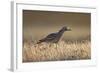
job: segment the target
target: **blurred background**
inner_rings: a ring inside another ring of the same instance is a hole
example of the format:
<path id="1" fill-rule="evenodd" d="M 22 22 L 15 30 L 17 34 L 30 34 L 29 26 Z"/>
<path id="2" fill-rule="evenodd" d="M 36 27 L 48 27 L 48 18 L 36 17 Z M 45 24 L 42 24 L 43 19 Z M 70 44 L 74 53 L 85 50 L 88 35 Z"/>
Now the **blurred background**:
<path id="1" fill-rule="evenodd" d="M 89 13 L 83 13 L 67 12 L 61 12 L 41 11 L 25 10 L 23 10 L 23 39 L 26 40 L 36 40 L 36 41 L 47 36 L 48 34 L 52 33 L 57 32 L 64 26 L 66 26 L 72 29 L 72 31 L 69 31 L 65 32 L 62 38 L 62 39 L 67 40 L 73 40 L 86 39 L 90 37 L 91 33 L 91 14 Z"/>

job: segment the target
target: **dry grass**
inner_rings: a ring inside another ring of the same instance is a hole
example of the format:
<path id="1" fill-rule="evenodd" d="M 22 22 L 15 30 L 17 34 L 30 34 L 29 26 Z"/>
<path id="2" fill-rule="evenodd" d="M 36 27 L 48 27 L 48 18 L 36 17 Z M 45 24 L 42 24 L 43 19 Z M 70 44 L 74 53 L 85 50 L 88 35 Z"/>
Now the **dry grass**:
<path id="1" fill-rule="evenodd" d="M 51 61 L 66 60 L 77 60 L 86 59 L 90 59 L 91 57 L 91 49 L 90 45 L 91 45 L 89 40 L 83 40 L 79 41 L 68 41 L 64 42 L 66 41 L 61 41 L 57 44 L 52 43 L 51 45 L 51 43 L 47 43 L 35 44 L 34 42 L 30 42 L 28 41 L 23 43 L 23 62 L 30 62 L 45 61 Z"/>

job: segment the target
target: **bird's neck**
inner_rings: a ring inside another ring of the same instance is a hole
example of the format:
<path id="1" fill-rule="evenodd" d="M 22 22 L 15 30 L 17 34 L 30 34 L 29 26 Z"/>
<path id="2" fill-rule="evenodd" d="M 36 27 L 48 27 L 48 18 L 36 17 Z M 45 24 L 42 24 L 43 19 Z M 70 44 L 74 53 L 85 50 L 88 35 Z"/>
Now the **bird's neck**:
<path id="1" fill-rule="evenodd" d="M 60 30 L 58 33 L 61 35 L 63 35 L 63 34 L 65 31 L 64 30 Z"/>

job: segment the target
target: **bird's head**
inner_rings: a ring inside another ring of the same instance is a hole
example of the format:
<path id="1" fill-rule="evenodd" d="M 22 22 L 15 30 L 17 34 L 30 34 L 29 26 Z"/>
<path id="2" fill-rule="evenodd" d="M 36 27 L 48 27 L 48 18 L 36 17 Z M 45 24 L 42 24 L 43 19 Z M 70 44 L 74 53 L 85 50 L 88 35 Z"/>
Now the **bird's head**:
<path id="1" fill-rule="evenodd" d="M 64 31 L 71 31 L 71 28 L 65 26 L 61 29 Z"/>

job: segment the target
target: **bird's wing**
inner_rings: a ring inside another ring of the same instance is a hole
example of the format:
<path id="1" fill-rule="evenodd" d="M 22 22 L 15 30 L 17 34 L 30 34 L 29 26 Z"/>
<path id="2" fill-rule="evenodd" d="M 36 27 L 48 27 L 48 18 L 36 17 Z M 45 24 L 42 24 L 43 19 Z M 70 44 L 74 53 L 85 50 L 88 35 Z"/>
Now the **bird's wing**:
<path id="1" fill-rule="evenodd" d="M 51 33 L 53 34 L 49 34 L 46 38 L 47 39 L 55 39 L 57 37 L 57 33 Z"/>

